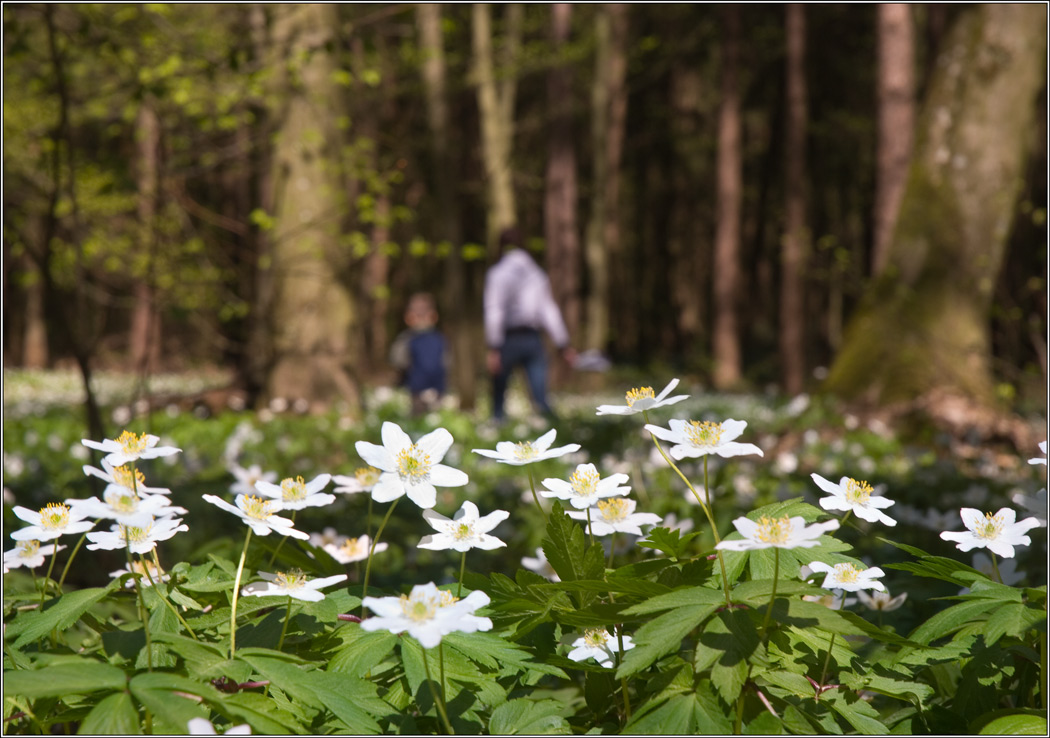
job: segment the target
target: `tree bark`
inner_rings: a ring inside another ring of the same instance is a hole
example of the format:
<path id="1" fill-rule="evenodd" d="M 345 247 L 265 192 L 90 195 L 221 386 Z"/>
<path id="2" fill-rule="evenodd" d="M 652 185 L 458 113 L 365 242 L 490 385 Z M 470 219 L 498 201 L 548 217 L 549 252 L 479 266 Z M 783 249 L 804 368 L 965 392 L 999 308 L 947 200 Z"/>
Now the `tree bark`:
<path id="1" fill-rule="evenodd" d="M 285 105 L 279 117 L 274 163 L 275 221 L 273 245 L 274 308 L 272 318 L 275 359 L 268 383 L 269 395 L 309 401 L 312 410 L 322 410 L 333 398 L 341 398 L 354 407 L 359 405 L 358 389 L 350 371 L 349 344 L 356 317 L 349 289 L 340 276 L 348 270 L 347 258 L 337 238 L 342 208 L 342 185 L 331 163 L 339 160 L 340 134 L 335 120 L 337 113 L 331 102 L 340 98 L 332 78 L 334 66 L 330 51 L 337 22 L 334 5 L 274 5 L 274 49 L 278 55 L 274 70 Z"/>
<path id="2" fill-rule="evenodd" d="M 554 296 L 562 311 L 566 325 L 571 336 L 577 335 L 581 313 L 580 290 L 580 247 L 577 229 L 577 178 L 575 149 L 572 134 L 572 76 L 568 61 L 554 65 L 548 74 L 549 148 L 547 164 L 544 220 L 547 251 L 547 266 L 551 279 Z M 563 52 L 571 31 L 572 4 L 556 3 L 551 6 L 553 52 L 556 57 Z"/>
<path id="3" fill-rule="evenodd" d="M 995 393 L 990 364 L 989 306 L 1002 260 L 1034 128 L 1035 98 L 1045 83 L 1046 7 L 1035 5 L 992 4 L 971 6 L 962 11 L 944 41 L 922 106 L 914 154 L 884 274 L 871 285 L 847 329 L 844 345 L 833 364 L 825 387 L 847 399 L 883 404 L 915 400 L 935 391 L 962 396 L 975 403 L 993 406 Z"/>
<path id="4" fill-rule="evenodd" d="M 808 242 L 806 210 L 806 156 L 807 90 L 805 72 L 806 40 L 805 8 L 802 4 L 793 3 L 786 6 L 786 39 L 787 47 L 786 70 L 785 181 L 785 224 L 781 247 L 780 352 L 783 387 L 785 392 L 793 395 L 802 392 L 805 379 L 805 351 L 803 282 Z"/>
<path id="5" fill-rule="evenodd" d="M 584 348 L 592 350 L 605 350 L 609 338 L 610 324 L 609 309 L 612 262 L 617 258 L 620 248 L 619 200 L 622 152 L 626 126 L 627 98 L 626 86 L 628 7 L 619 3 L 599 6 L 596 22 L 597 45 L 595 79 L 592 89 L 592 138 L 595 158 L 592 190 L 593 198 L 587 230 L 585 253 L 590 285 L 586 309 L 587 318 Z"/>
<path id="6" fill-rule="evenodd" d="M 482 133 L 482 153 L 487 184 L 488 200 L 487 238 L 489 249 L 494 248 L 500 230 L 515 225 L 517 218 L 513 185 L 512 146 L 514 131 L 514 106 L 516 94 L 516 76 L 510 68 L 518 54 L 523 24 L 523 7 L 519 4 L 507 5 L 507 26 L 500 56 L 500 73 L 502 77 L 497 84 L 493 46 L 493 36 L 490 4 L 474 3 L 473 8 L 472 34 L 474 59 L 474 73 Z"/>
<path id="7" fill-rule="evenodd" d="M 723 56 L 721 74 L 721 104 L 719 112 L 717 172 L 717 206 L 714 265 L 714 309 L 713 350 L 714 366 L 713 383 L 716 388 L 726 389 L 738 383 L 741 377 L 741 359 L 738 314 L 740 274 L 741 220 L 743 191 L 742 178 L 741 123 L 738 65 L 740 27 L 738 6 L 727 6 L 724 12 Z"/>
<path id="8" fill-rule="evenodd" d="M 155 302 L 150 272 L 155 248 L 155 220 L 158 207 L 158 191 L 160 163 L 161 130 L 159 116 L 147 100 L 139 107 L 136 123 L 138 214 L 140 234 L 140 247 L 147 252 L 147 273 L 136 279 L 129 340 L 131 363 L 137 373 L 144 378 L 157 370 L 160 359 L 160 315 Z"/>
<path id="9" fill-rule="evenodd" d="M 915 72 L 914 27 L 910 7 L 905 4 L 886 3 L 878 5 L 877 122 L 876 184 L 873 224 L 872 274 L 879 275 L 885 267 L 893 230 L 900 207 L 914 138 L 915 116 Z"/>

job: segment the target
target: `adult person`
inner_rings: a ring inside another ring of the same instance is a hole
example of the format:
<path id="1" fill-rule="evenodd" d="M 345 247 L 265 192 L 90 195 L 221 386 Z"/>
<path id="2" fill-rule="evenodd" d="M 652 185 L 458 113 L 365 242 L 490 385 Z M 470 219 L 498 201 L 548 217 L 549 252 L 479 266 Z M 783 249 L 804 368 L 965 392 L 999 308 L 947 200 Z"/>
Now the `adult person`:
<path id="1" fill-rule="evenodd" d="M 504 421 L 504 402 L 508 381 L 515 367 L 523 367 L 534 404 L 538 412 L 550 418 L 554 416 L 547 399 L 547 358 L 540 331 L 545 331 L 570 366 L 574 365 L 575 353 L 569 343 L 569 335 L 560 311 L 553 298 L 549 279 L 543 270 L 522 247 L 521 232 L 516 228 L 507 228 L 499 236 L 499 259 L 486 274 L 484 294 L 484 321 L 486 342 L 488 347 L 486 363 L 493 382 L 492 411 L 494 422 Z"/>

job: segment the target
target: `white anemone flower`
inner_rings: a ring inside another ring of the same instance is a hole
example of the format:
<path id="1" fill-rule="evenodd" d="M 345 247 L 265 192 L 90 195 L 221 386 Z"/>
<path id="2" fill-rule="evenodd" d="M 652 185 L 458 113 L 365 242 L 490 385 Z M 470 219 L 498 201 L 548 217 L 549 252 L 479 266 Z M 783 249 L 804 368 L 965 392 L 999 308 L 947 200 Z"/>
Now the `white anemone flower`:
<path id="1" fill-rule="evenodd" d="M 458 552 L 465 552 L 474 548 L 490 550 L 506 546 L 505 542 L 489 534 L 499 523 L 509 518 L 509 511 L 497 510 L 481 518 L 477 507 L 473 502 L 465 501 L 452 520 L 432 510 L 424 510 L 423 516 L 431 527 L 439 532 L 435 535 L 427 535 L 418 543 L 419 548 L 434 550 L 452 549 Z"/>
<path id="2" fill-rule="evenodd" d="M 126 430 L 116 439 L 106 439 L 101 442 L 83 439 L 81 443 L 89 448 L 101 451 L 107 454 L 104 460 L 115 467 L 140 459 L 149 459 L 173 455 L 180 452 L 178 448 L 167 446 L 158 446 L 159 437 L 146 433 L 138 434 Z"/>
<path id="3" fill-rule="evenodd" d="M 356 538 L 340 536 L 336 541 L 323 544 L 322 547 L 333 559 L 342 564 L 347 564 L 367 559 L 372 543 L 368 534 Z M 388 549 L 388 544 L 384 542 L 377 542 L 373 553 L 379 553 Z"/>
<path id="4" fill-rule="evenodd" d="M 294 569 L 288 572 L 267 573 L 260 571 L 256 573 L 266 581 L 253 583 L 242 589 L 242 596 L 287 596 L 303 601 L 318 602 L 324 599 L 326 595 L 318 590 L 343 581 L 347 579 L 347 575 L 343 574 L 322 578 L 310 579 L 300 570 Z"/>
<path id="5" fill-rule="evenodd" d="M 658 394 L 654 395 L 652 387 L 646 386 L 629 390 L 626 394 L 627 406 L 609 405 L 600 405 L 597 409 L 596 415 L 630 415 L 640 413 L 652 409 L 677 403 L 688 398 L 688 395 L 680 395 L 668 398 L 669 393 L 679 384 L 679 379 L 675 378 Z"/>
<path id="6" fill-rule="evenodd" d="M 197 717 L 189 720 L 187 724 L 188 733 L 192 735 L 217 735 L 217 731 L 213 724 L 205 718 L 201 717 Z M 251 735 L 251 726 L 245 723 L 228 728 L 224 734 L 227 735 Z"/>
<path id="7" fill-rule="evenodd" d="M 521 562 L 523 567 L 540 575 L 548 579 L 553 582 L 561 582 L 560 577 L 550 564 L 541 547 L 536 547 L 536 557 L 522 557 Z"/>
<path id="8" fill-rule="evenodd" d="M 599 475 L 593 463 L 579 464 L 568 481 L 552 478 L 544 479 L 541 484 L 548 489 L 538 492 L 543 497 L 567 500 L 577 509 L 584 510 L 592 506 L 603 498 L 626 495 L 631 491 L 631 487 L 618 485 L 628 481 L 628 475 L 621 473 L 613 474 L 603 479 Z"/>
<path id="9" fill-rule="evenodd" d="M 106 492 L 113 490 L 129 490 L 140 495 L 148 495 L 152 494 L 167 495 L 171 493 L 170 488 L 150 487 L 145 484 L 144 476 L 141 471 L 136 469 L 133 474 L 132 469 L 122 466 L 114 466 L 103 458 L 102 463 L 103 471 L 89 465 L 84 465 L 82 468 L 85 474 L 104 480 L 107 484 Z"/>
<path id="10" fill-rule="evenodd" d="M 822 595 L 806 595 L 801 598 L 805 601 L 818 603 L 833 610 L 841 610 L 849 607 L 856 603 L 858 599 L 851 597 L 847 597 L 845 592 L 841 590 L 836 590 L 828 594 Z"/>
<path id="11" fill-rule="evenodd" d="M 50 503 L 36 512 L 21 506 L 13 506 L 13 512 L 17 517 L 31 525 L 10 533 L 13 540 L 29 540 L 48 541 L 69 534 L 82 533 L 94 527 L 95 522 L 83 520 L 88 516 L 77 510 L 71 509 L 68 505 L 59 503 Z"/>
<path id="12" fill-rule="evenodd" d="M 625 498 L 612 498 L 598 501 L 596 506 L 591 509 L 590 532 L 597 536 L 604 536 L 619 532 L 627 533 L 635 535 L 642 535 L 640 525 L 658 525 L 663 518 L 653 513 L 634 513 L 637 503 L 633 500 Z M 569 516 L 575 519 L 582 520 L 587 520 L 587 511 L 574 511 L 568 511 Z"/>
<path id="13" fill-rule="evenodd" d="M 807 526 L 802 516 L 771 518 L 763 516 L 757 522 L 744 517 L 740 517 L 733 521 L 734 526 L 743 538 L 739 539 L 724 540 L 716 545 L 717 549 L 737 551 L 757 550 L 769 548 L 810 548 L 819 545 L 819 536 L 839 528 L 839 521 L 834 519 L 821 523 L 816 523 Z"/>
<path id="14" fill-rule="evenodd" d="M 956 542 L 958 549 L 965 552 L 977 548 L 985 548 L 1005 558 L 1011 558 L 1015 556 L 1014 546 L 1029 545 L 1032 540 L 1024 532 L 1039 526 L 1039 521 L 1033 516 L 1016 523 L 1016 513 L 1008 508 L 1002 508 L 995 514 L 990 513 L 984 514 L 973 508 L 961 508 L 960 515 L 967 530 L 960 532 L 941 532 L 942 539 Z"/>
<path id="15" fill-rule="evenodd" d="M 835 589 L 852 592 L 868 589 L 884 591 L 886 586 L 877 579 L 884 576 L 884 571 L 878 567 L 873 567 L 865 569 L 858 569 L 854 564 L 847 562 L 831 565 L 818 561 L 813 561 L 808 566 L 811 571 L 827 574 L 821 586 L 826 589 Z"/>
<path id="16" fill-rule="evenodd" d="M 453 437 L 445 428 L 439 428 L 421 437 L 416 443 L 395 423 L 387 421 L 382 426 L 381 433 L 383 442 L 382 446 L 358 440 L 355 446 L 359 455 L 370 465 L 380 469 L 382 473 L 372 490 L 372 498 L 377 502 L 389 502 L 406 495 L 421 508 L 428 509 L 436 504 L 436 487 L 456 487 L 466 485 L 469 479 L 464 472 L 439 463 L 452 445 Z"/>
<path id="17" fill-rule="evenodd" d="M 289 478 L 283 479 L 279 485 L 262 480 L 256 482 L 256 490 L 263 496 L 282 501 L 284 510 L 299 510 L 308 507 L 320 507 L 328 505 L 335 501 L 335 495 L 319 492 L 331 481 L 331 475 L 326 473 L 319 475 L 308 483 L 304 482 L 303 477 Z"/>
<path id="18" fill-rule="evenodd" d="M 1034 465 L 1047 465 L 1047 441 L 1043 441 L 1037 445 L 1044 455 L 1043 457 L 1036 457 L 1028 459 L 1028 463 Z"/>
<path id="19" fill-rule="evenodd" d="M 1047 527 L 1047 517 L 1048 505 L 1047 488 L 1039 489 L 1034 495 L 1029 496 L 1020 491 L 1016 492 L 1011 496 L 1011 500 L 1026 512 L 1033 513 L 1041 527 Z"/>
<path id="20" fill-rule="evenodd" d="M 349 494 L 354 494 L 371 491 L 379 480 L 381 474 L 380 470 L 370 466 L 356 468 L 353 476 L 343 475 L 334 475 L 332 479 L 336 487 L 332 490 L 336 493 Z"/>
<path id="21" fill-rule="evenodd" d="M 836 484 L 813 472 L 810 476 L 816 484 L 830 496 L 820 498 L 819 503 L 824 510 L 852 511 L 860 518 L 869 522 L 879 522 L 889 526 L 895 526 L 897 521 L 880 511 L 895 504 L 893 500 L 874 494 L 873 488 L 865 481 L 860 481 L 845 476 Z"/>
<path id="22" fill-rule="evenodd" d="M 165 582 L 170 580 L 170 575 L 157 568 L 156 563 L 141 558 L 132 561 L 131 568 L 123 568 L 110 573 L 110 578 L 118 578 L 123 575 L 131 573 L 137 574 L 142 576 L 138 580 L 142 586 L 150 586 L 159 581 Z M 124 585 L 126 589 L 134 589 L 136 578 L 130 578 Z"/>
<path id="23" fill-rule="evenodd" d="M 66 548 L 65 546 L 47 545 L 43 547 L 38 539 L 18 540 L 15 549 L 4 552 L 3 557 L 3 564 L 5 573 L 11 569 L 22 567 L 34 569 L 42 565 L 46 557 Z"/>
<path id="24" fill-rule="evenodd" d="M 556 429 L 551 429 L 534 441 L 526 441 L 518 443 L 507 441 L 497 442 L 495 450 L 483 449 L 473 449 L 473 452 L 509 465 L 519 466 L 559 457 L 572 453 L 580 449 L 580 445 L 574 443 L 556 448 L 550 448 L 556 436 Z"/>
<path id="25" fill-rule="evenodd" d="M 888 590 L 876 591 L 869 593 L 863 590 L 857 590 L 857 595 L 861 603 L 870 610 L 881 612 L 887 612 L 895 610 L 901 607 L 907 598 L 907 592 L 904 592 L 894 597 L 891 596 Z"/>
<path id="26" fill-rule="evenodd" d="M 96 497 L 81 499 L 66 499 L 66 504 L 83 516 L 98 519 L 112 519 L 123 525 L 138 526 L 148 523 L 153 517 L 169 517 L 176 514 L 187 514 L 187 509 L 177 506 L 172 506 L 169 498 L 163 495 L 153 495 L 137 496 L 132 490 L 121 485 L 111 485 L 105 490 L 103 501 Z"/>
<path id="27" fill-rule="evenodd" d="M 156 520 L 151 518 L 143 524 L 137 526 L 116 524 L 107 532 L 88 532 L 87 539 L 92 542 L 85 547 L 89 550 L 112 550 L 128 548 L 135 554 L 145 554 L 153 550 L 158 542 L 171 539 L 176 533 L 189 530 L 180 518 L 163 518 Z"/>
<path id="28" fill-rule="evenodd" d="M 747 426 L 746 421 L 729 419 L 722 422 L 702 421 L 674 419 L 669 421 L 670 430 L 650 424 L 643 426 L 658 438 L 673 444 L 669 452 L 672 457 L 677 460 L 715 454 L 725 458 L 752 454 L 763 455 L 763 451 L 753 444 L 735 442 Z"/>
<path id="29" fill-rule="evenodd" d="M 256 483 L 261 481 L 268 482 L 274 482 L 277 478 L 277 473 L 272 471 L 264 471 L 258 464 L 254 464 L 246 469 L 232 462 L 227 469 L 231 472 L 237 481 L 229 487 L 232 494 L 254 495 L 256 491 Z"/>
<path id="30" fill-rule="evenodd" d="M 310 535 L 294 528 L 294 521 L 274 514 L 284 509 L 283 503 L 277 500 L 267 499 L 239 494 L 235 499 L 236 507 L 213 495 L 204 494 L 203 499 L 221 508 L 238 516 L 258 535 L 268 535 L 271 531 L 303 540 L 308 540 Z"/>
<path id="31" fill-rule="evenodd" d="M 615 655 L 620 649 L 619 639 L 609 633 L 604 627 L 584 629 L 583 635 L 571 643 L 573 650 L 568 653 L 568 658 L 577 662 L 583 661 L 589 658 L 594 658 L 603 668 L 609 668 L 613 666 Z M 630 636 L 622 636 L 624 652 L 636 646 Z"/>
<path id="32" fill-rule="evenodd" d="M 448 592 L 439 590 L 433 582 L 414 586 L 410 594 L 397 597 L 365 597 L 362 602 L 376 615 L 361 622 L 361 629 L 368 631 L 387 630 L 395 635 L 406 631 L 425 648 L 433 648 L 441 642 L 442 637 L 453 632 L 464 632 L 468 633 L 491 630 L 492 622 L 489 618 L 473 615 L 477 609 L 490 603 L 490 597 L 480 590 L 471 592 L 466 598 L 458 599 Z"/>

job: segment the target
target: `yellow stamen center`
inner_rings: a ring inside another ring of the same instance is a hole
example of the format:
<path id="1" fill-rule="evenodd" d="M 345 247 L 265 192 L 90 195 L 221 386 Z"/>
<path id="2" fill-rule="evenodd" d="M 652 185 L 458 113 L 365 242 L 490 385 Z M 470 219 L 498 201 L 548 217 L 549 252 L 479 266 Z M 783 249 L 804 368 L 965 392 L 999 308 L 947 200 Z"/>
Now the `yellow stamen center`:
<path id="1" fill-rule="evenodd" d="M 373 487 L 378 481 L 381 471 L 375 468 L 370 466 L 356 469 L 354 473 L 356 479 L 361 486 L 367 488 Z"/>
<path id="2" fill-rule="evenodd" d="M 144 487 L 144 476 L 140 470 L 133 470 L 127 467 L 122 466 L 114 469 L 111 475 L 115 483 L 128 489 L 135 491 L 140 487 Z"/>
<path id="3" fill-rule="evenodd" d="M 532 459 L 538 456 L 538 451 L 531 446 L 531 442 L 526 441 L 515 444 L 514 455 L 518 460 L 524 461 Z"/>
<path id="4" fill-rule="evenodd" d="M 647 399 L 655 399 L 655 395 L 652 387 L 642 387 L 629 390 L 626 394 L 626 400 L 629 407 L 633 407 L 637 401 Z"/>
<path id="5" fill-rule="evenodd" d="M 790 517 L 786 516 L 779 518 L 770 518 L 763 515 L 757 522 L 759 526 L 755 533 L 755 538 L 760 541 L 773 544 L 782 544 L 788 541 L 791 530 Z"/>
<path id="6" fill-rule="evenodd" d="M 873 492 L 873 488 L 865 481 L 860 481 L 849 478 L 847 478 L 845 496 L 850 503 L 857 504 L 866 504 Z"/>
<path id="7" fill-rule="evenodd" d="M 591 469 L 582 469 L 578 468 L 571 476 L 569 481 L 572 486 L 573 493 L 580 497 L 588 497 L 594 494 L 599 481 L 599 476 L 597 472 Z"/>
<path id="8" fill-rule="evenodd" d="M 282 497 L 283 501 L 288 502 L 301 501 L 307 497 L 307 493 L 304 481 L 302 475 L 294 479 L 290 478 L 283 479 L 280 485 L 282 492 Z"/>
<path id="9" fill-rule="evenodd" d="M 303 586 L 308 579 L 300 569 L 294 569 L 288 572 L 278 572 L 275 577 L 274 584 L 284 589 L 297 589 Z"/>
<path id="10" fill-rule="evenodd" d="M 689 421 L 689 425 L 686 428 L 686 433 L 690 442 L 695 446 L 702 447 L 713 447 L 718 445 L 723 431 L 722 424 L 709 421 Z"/>
<path id="11" fill-rule="evenodd" d="M 265 520 L 274 514 L 270 509 L 271 501 L 254 496 L 243 496 L 244 502 L 242 509 L 245 515 L 258 520 Z"/>
<path id="12" fill-rule="evenodd" d="M 116 440 L 126 455 L 137 457 L 148 447 L 148 434 L 135 435 L 135 433 L 125 430 Z"/>
<path id="13" fill-rule="evenodd" d="M 607 521 L 621 521 L 630 513 L 630 505 L 628 500 L 623 498 L 609 498 L 611 499 L 599 500 L 597 506 L 603 519 Z"/>
<path id="14" fill-rule="evenodd" d="M 451 606 L 452 605 L 459 601 L 459 598 L 444 590 L 439 590 L 440 600 L 438 607 L 442 608 Z"/>
<path id="15" fill-rule="evenodd" d="M 442 605 L 441 601 L 428 597 L 425 593 L 411 596 L 401 595 L 400 602 L 403 614 L 408 618 L 417 622 L 424 622 L 431 619 L 434 616 L 436 609 Z"/>
<path id="16" fill-rule="evenodd" d="M 973 532 L 978 537 L 991 540 L 998 538 L 1002 531 L 1004 523 L 998 514 L 986 513 L 985 519 L 977 524 Z"/>
<path id="17" fill-rule="evenodd" d="M 598 648 L 604 648 L 609 637 L 609 635 L 605 629 L 601 628 L 592 628 L 584 630 L 584 641 L 588 646 Z"/>
<path id="18" fill-rule="evenodd" d="M 460 523 L 455 525 L 451 535 L 457 540 L 467 540 L 474 537 L 473 526 L 468 523 Z"/>
<path id="19" fill-rule="evenodd" d="M 19 551 L 19 556 L 23 558 L 30 558 L 38 554 L 40 546 L 40 540 L 25 540 L 18 542 L 17 547 Z"/>
<path id="20" fill-rule="evenodd" d="M 52 530 L 57 530 L 65 528 L 69 522 L 69 518 L 70 508 L 64 504 L 58 503 L 50 503 L 39 511 L 41 517 L 40 526 L 45 529 Z"/>
<path id="21" fill-rule="evenodd" d="M 368 549 L 367 539 L 359 538 L 348 538 L 342 545 L 339 550 L 345 556 L 350 557 L 367 555 Z"/>
<path id="22" fill-rule="evenodd" d="M 139 498 L 133 493 L 125 493 L 118 490 L 110 490 L 105 493 L 105 500 L 108 505 L 116 511 L 122 513 L 132 513 L 138 508 Z"/>
<path id="23" fill-rule="evenodd" d="M 402 479 L 414 484 L 428 480 L 432 464 L 430 456 L 414 444 L 399 452 L 397 458 L 398 471 Z"/>
<path id="24" fill-rule="evenodd" d="M 159 580 L 159 575 L 164 574 L 152 563 L 143 561 L 142 559 L 132 561 L 131 572 L 142 574 L 145 577 L 147 569 L 150 577 L 155 581 Z M 146 582 L 148 585 L 148 578 Z"/>
<path id="25" fill-rule="evenodd" d="M 134 543 L 139 543 L 148 541 L 152 528 L 152 522 L 144 528 L 131 526 L 120 526 L 121 537 L 125 542 Z"/>
<path id="26" fill-rule="evenodd" d="M 852 583 L 857 581 L 860 572 L 850 563 L 841 563 L 834 566 L 835 576 L 839 582 L 848 583 Z"/>

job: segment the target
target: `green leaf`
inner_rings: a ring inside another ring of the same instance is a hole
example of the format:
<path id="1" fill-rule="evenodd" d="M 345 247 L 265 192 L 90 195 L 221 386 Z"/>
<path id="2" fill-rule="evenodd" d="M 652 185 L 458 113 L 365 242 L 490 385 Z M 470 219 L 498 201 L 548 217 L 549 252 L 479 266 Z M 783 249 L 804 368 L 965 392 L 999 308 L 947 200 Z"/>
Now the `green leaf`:
<path id="1" fill-rule="evenodd" d="M 117 583 L 105 588 L 94 588 L 72 591 L 46 603 L 43 610 L 24 613 L 7 627 L 6 638 L 18 635 L 11 647 L 17 649 L 26 644 L 42 638 L 53 630 L 63 631 L 69 629 L 89 609 L 108 595 Z"/>
<path id="2" fill-rule="evenodd" d="M 829 706 L 859 732 L 866 735 L 877 735 L 888 734 L 889 730 L 879 719 L 879 713 L 868 703 L 852 693 L 844 693 L 840 690 L 831 690 L 822 695 L 820 701 Z"/>
<path id="3" fill-rule="evenodd" d="M 991 712 L 991 719 L 985 722 L 988 716 L 983 716 L 976 720 L 973 727 L 984 723 L 976 734 L 981 735 L 1047 735 L 1048 723 L 1045 713 L 1041 714 L 1033 710 L 1010 709 Z"/>
<path id="4" fill-rule="evenodd" d="M 980 600 L 963 602 L 948 608 L 936 614 L 917 628 L 909 635 L 909 639 L 918 643 L 925 645 L 957 630 L 992 609 L 996 608 L 999 603 L 994 600 Z"/>
<path id="5" fill-rule="evenodd" d="M 702 607 L 721 604 L 725 602 L 723 592 L 705 587 L 690 587 L 655 596 L 646 601 L 630 607 L 623 611 L 622 615 L 643 615 L 683 607 Z"/>
<path id="6" fill-rule="evenodd" d="M 543 543 L 544 554 L 563 582 L 570 582 L 580 580 L 604 580 L 604 553 L 602 547 L 598 544 L 586 546 L 584 529 L 565 513 L 559 502 L 555 502 L 549 518 Z M 577 602 L 582 610 L 595 598 L 589 593 L 578 593 Z"/>
<path id="7" fill-rule="evenodd" d="M 731 597 L 734 603 L 742 603 L 757 608 L 767 606 L 773 591 L 774 579 L 759 579 L 742 583 L 731 589 Z M 803 581 L 793 581 L 777 580 L 776 585 L 776 595 L 786 597 L 808 595 L 822 596 L 826 593 L 824 589 Z"/>
<path id="8" fill-rule="evenodd" d="M 20 695 L 32 698 L 64 696 L 70 694 L 83 694 L 103 690 L 123 690 L 126 684 L 125 672 L 116 667 L 85 659 L 83 663 L 47 665 L 40 669 L 32 671 L 18 670 L 4 672 L 3 685 L 4 696 Z"/>
<path id="9" fill-rule="evenodd" d="M 363 631 L 358 624 L 352 624 L 339 630 L 339 632 L 344 644 L 336 649 L 332 656 L 328 667 L 330 671 L 344 672 L 359 677 L 363 676 L 386 658 L 398 640 L 397 636 L 387 631 L 377 631 L 369 632 Z"/>
<path id="10" fill-rule="evenodd" d="M 987 620 L 983 631 L 986 644 L 990 646 L 994 644 L 1004 635 L 1019 637 L 1036 624 L 1046 619 L 1046 612 L 1034 609 L 1024 604 L 1017 603 L 1003 604 L 993 611 Z"/>
<path id="11" fill-rule="evenodd" d="M 78 734 L 91 735 L 115 735 L 142 734 L 138 713 L 131 697 L 127 692 L 122 691 L 108 696 L 98 703 L 85 718 L 79 727 Z"/>
<path id="12" fill-rule="evenodd" d="M 217 702 L 221 695 L 215 688 L 175 674 L 157 672 L 140 674 L 132 679 L 129 686 L 136 699 L 154 715 L 154 732 L 163 732 L 186 734 L 188 721 L 196 717 L 209 717 L 210 712 L 198 702 L 174 693 L 179 692 L 202 697 Z M 163 731 L 157 729 L 163 727 Z"/>
<path id="13" fill-rule="evenodd" d="M 476 662 L 493 669 L 509 666 L 516 666 L 520 670 L 527 669 L 562 678 L 568 678 L 563 670 L 534 660 L 531 653 L 519 645 L 508 641 L 497 634 L 480 632 L 470 634 L 455 632 L 445 637 L 442 641 Z"/>
<path id="14" fill-rule="evenodd" d="M 233 722 L 247 722 L 256 734 L 272 734 L 307 733 L 306 729 L 289 713 L 278 708 L 272 699 L 254 692 L 241 692 L 226 697 L 220 704 L 220 709 Z"/>
<path id="15" fill-rule="evenodd" d="M 693 629 L 705 621 L 717 607 L 717 603 L 696 606 L 680 607 L 663 614 L 644 624 L 637 630 L 633 637 L 635 648 L 627 651 L 624 658 L 617 671 L 617 678 L 627 678 L 641 671 L 666 654 L 677 651 L 681 646 L 683 638 Z"/>
<path id="16" fill-rule="evenodd" d="M 924 706 L 926 701 L 934 695 L 934 689 L 927 684 L 910 680 L 897 678 L 889 674 L 870 674 L 862 676 L 851 672 L 842 672 L 839 677 L 842 684 L 855 691 L 867 690 L 916 703 L 920 706 Z"/>
<path id="17" fill-rule="evenodd" d="M 533 734 L 571 734 L 572 730 L 568 723 L 558 714 L 566 707 L 563 703 L 553 700 L 514 699 L 506 702 L 495 708 L 490 717 L 488 729 L 491 735 Z"/>
<path id="18" fill-rule="evenodd" d="M 657 527 L 649 531 L 647 537 L 638 541 L 636 545 L 658 550 L 677 560 L 689 555 L 690 543 L 701 534 L 697 532 L 688 533 L 683 536 L 679 530 L 671 530 L 667 528 Z"/>
<path id="19" fill-rule="evenodd" d="M 646 712 L 638 712 L 624 728 L 624 733 L 639 735 L 695 735 L 694 711 L 696 702 L 692 695 L 677 695 L 670 698 L 660 706 Z"/>
<path id="20" fill-rule="evenodd" d="M 711 682 L 723 700 L 730 704 L 735 702 L 746 680 L 748 671 L 748 661 L 760 644 L 758 633 L 749 614 L 743 610 L 720 611 L 707 623 L 699 637 L 695 658 L 698 663 L 711 663 Z"/>

